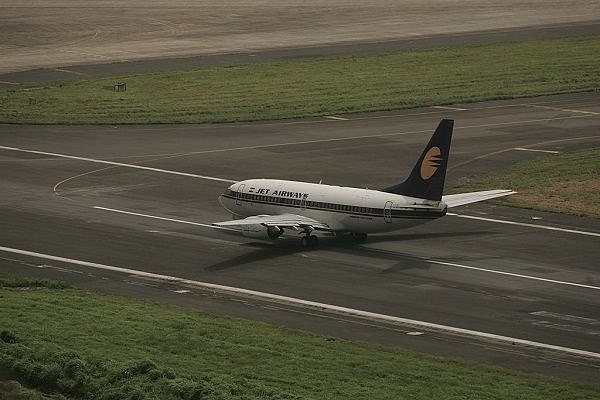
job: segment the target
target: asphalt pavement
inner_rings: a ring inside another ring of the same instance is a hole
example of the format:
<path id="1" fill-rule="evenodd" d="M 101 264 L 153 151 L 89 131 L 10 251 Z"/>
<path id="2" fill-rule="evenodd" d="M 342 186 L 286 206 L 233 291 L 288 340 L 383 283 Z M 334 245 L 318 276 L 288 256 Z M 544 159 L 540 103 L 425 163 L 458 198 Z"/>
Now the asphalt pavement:
<path id="1" fill-rule="evenodd" d="M 425 325 L 389 322 L 226 290 L 208 289 L 193 282 L 216 284 L 494 335 L 597 354 L 600 347 L 600 271 L 600 224 L 594 219 L 513 208 L 489 202 L 454 209 L 443 219 L 396 233 L 370 236 L 366 244 L 356 245 L 343 238 L 322 239 L 320 250 L 304 251 L 292 238 L 265 245 L 240 237 L 222 234 L 202 225 L 231 218 L 216 200 L 229 184 L 218 179 L 278 178 L 350 186 L 376 188 L 404 179 L 441 117 L 456 119 L 447 186 L 503 168 L 521 160 L 600 145 L 600 98 L 596 92 L 584 93 L 369 114 L 338 115 L 334 118 L 212 125 L 92 126 L 0 126 L 0 248 L 0 271 L 63 279 L 85 288 L 192 307 L 210 312 L 254 319 L 349 339 L 368 341 L 596 383 L 599 377 L 600 358 L 487 337 L 433 329 Z M 193 283 L 143 276 L 143 272 L 188 279 Z M 97 265 L 132 269 L 125 272 Z"/>

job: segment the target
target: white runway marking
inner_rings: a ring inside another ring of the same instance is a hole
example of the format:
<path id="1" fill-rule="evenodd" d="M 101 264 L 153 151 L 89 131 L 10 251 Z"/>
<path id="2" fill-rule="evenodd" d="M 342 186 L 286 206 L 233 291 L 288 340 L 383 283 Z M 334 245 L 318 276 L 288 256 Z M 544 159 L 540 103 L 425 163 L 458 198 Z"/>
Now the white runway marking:
<path id="1" fill-rule="evenodd" d="M 508 152 L 514 150 L 514 148 L 506 148 L 481 155 L 460 163 L 454 164 L 448 167 L 449 171 L 482 159 Z M 591 139 L 596 139 L 598 136 L 584 136 L 582 137 L 574 137 L 563 139 L 559 139 L 529 144 L 530 147 L 537 146 L 559 143 Z"/>
<path id="2" fill-rule="evenodd" d="M 56 51 L 66 52 L 67 53 L 91 56 L 104 59 L 110 59 L 110 57 L 105 55 L 94 53 L 81 51 L 77 51 L 64 49 L 57 49 Z M 113 60 L 113 62 L 118 62 L 122 60 L 120 60 Z"/>
<path id="3" fill-rule="evenodd" d="M 431 108 L 438 109 L 456 111 L 468 111 L 468 109 L 455 107 L 445 106 L 431 106 Z"/>
<path id="4" fill-rule="evenodd" d="M 92 207 L 96 209 L 124 214 L 154 219 L 162 220 L 179 223 L 199 226 L 206 227 L 213 229 L 238 232 L 237 230 L 229 228 L 224 227 L 214 226 L 210 224 L 207 224 L 177 219 L 155 216 L 151 215 L 132 212 L 115 209 L 96 206 Z"/>
<path id="5" fill-rule="evenodd" d="M 431 129 L 426 130 L 406 131 L 400 132 L 377 134 L 352 136 L 346 137 L 310 140 L 246 146 L 198 151 L 177 153 L 168 158 L 203 154 L 220 153 L 225 152 L 272 148 L 306 144 L 338 142 L 362 139 L 390 137 L 413 134 L 422 134 L 426 133 L 431 134 Z M 45 152 L 5 146 L 0 146 L 0 149 L 10 150 L 36 154 L 40 154 L 73 159 L 111 165 L 134 168 L 166 173 L 226 182 L 236 183 L 236 181 L 221 178 L 204 176 L 135 165 L 102 160 Z M 519 121 L 461 126 L 460 129 L 474 129 L 503 126 L 507 126 L 539 122 L 584 118 L 589 117 L 589 115 L 575 115 L 562 117 L 535 119 Z M 329 122 L 325 120 L 318 120 L 316 121 L 306 121 L 267 123 L 261 125 L 281 125 L 301 123 L 308 123 Z M 475 158 L 466 162 L 469 163 L 477 159 L 486 157 L 493 154 L 497 154 L 511 150 L 513 148 L 509 148 Z M 353 118 L 353 121 L 392 117 L 396 116 L 377 116 L 375 117 Z M 553 141 L 533 144 L 536 145 L 564 141 L 563 139 Z M 565 139 L 568 140 L 578 140 L 596 137 L 592 136 L 590 137 Z M 455 168 L 466 163 L 451 166 Z"/>
<path id="6" fill-rule="evenodd" d="M 600 115 L 600 113 L 596 112 L 572 109 L 563 109 L 563 108 L 547 106 L 535 104 L 527 104 L 530 106 L 536 108 L 549 109 L 549 110 L 566 112 L 583 114 L 596 115 Z"/>
<path id="7" fill-rule="evenodd" d="M 529 314 L 545 318 L 549 318 L 558 319 L 566 321 L 595 326 L 600 326 L 600 321 L 596 319 L 588 318 L 574 315 L 566 314 L 562 314 L 551 312 L 545 311 L 541 311 L 531 312 Z"/>
<path id="8" fill-rule="evenodd" d="M 464 265 L 442 261 L 436 260 L 424 260 L 434 264 L 456 267 L 473 270 L 516 277 L 526 279 L 542 281 L 557 284 L 600 290 L 600 287 L 564 281 L 555 280 L 533 276 L 483 268 Z M 148 218 L 195 225 L 212 228 L 218 228 L 211 225 L 183 220 L 178 219 L 174 219 L 144 214 L 96 206 L 93 208 L 97 209 L 136 216 Z M 237 232 L 239 231 L 233 229 L 221 228 L 223 229 Z"/>
<path id="9" fill-rule="evenodd" d="M 335 116 L 325 116 L 323 117 L 329 119 L 334 120 L 347 121 L 348 119 L 343 117 Z"/>
<path id="10" fill-rule="evenodd" d="M 78 75 L 86 75 L 83 73 L 66 69 L 62 68 L 54 68 L 55 71 L 60 72 L 68 73 Z"/>
<path id="11" fill-rule="evenodd" d="M 116 166 L 137 169 L 169 174 L 173 175 L 177 175 L 210 180 L 231 183 L 235 183 L 236 181 L 222 178 L 206 176 L 162 169 L 149 167 L 133 164 L 129 164 L 97 159 L 54 153 L 31 150 L 17 148 L 4 146 L 0 146 L 0 149 L 23 152 L 28 153 L 45 155 L 63 158 L 96 163 Z"/>
<path id="12" fill-rule="evenodd" d="M 501 342 L 513 345 L 518 345 L 540 349 L 554 351 L 587 358 L 600 359 L 600 353 L 549 344 L 461 328 L 422 321 L 393 316 L 322 303 L 274 294 L 198 281 L 172 276 L 90 262 L 7 247 L 0 246 L 0 251 L 64 263 L 148 278 L 202 288 L 235 295 L 241 295 L 282 304 L 287 304 L 338 314 L 375 321 L 400 324 L 458 335 Z"/>
<path id="13" fill-rule="evenodd" d="M 542 150 L 538 149 L 534 149 L 517 147 L 518 148 L 513 148 L 513 150 L 521 151 L 536 152 L 546 153 L 555 154 L 559 154 L 560 152 L 561 151 Z"/>
<path id="14" fill-rule="evenodd" d="M 425 260 L 428 262 L 435 264 L 454 267 L 485 272 L 497 274 L 510 276 L 520 278 L 540 281 L 563 285 L 580 287 L 589 289 L 600 290 L 600 287 L 595 286 L 563 281 L 556 280 L 544 278 L 521 274 L 514 273 L 483 268 L 470 266 L 454 263 L 435 260 Z"/>
<path id="15" fill-rule="evenodd" d="M 509 221 L 496 219 L 473 216 L 466 215 L 453 213 L 447 213 L 446 215 L 469 219 L 478 220 L 497 223 L 520 226 L 556 231 L 575 234 L 585 235 L 589 236 L 600 237 L 600 233 L 578 230 L 568 229 L 551 226 L 542 225 Z"/>

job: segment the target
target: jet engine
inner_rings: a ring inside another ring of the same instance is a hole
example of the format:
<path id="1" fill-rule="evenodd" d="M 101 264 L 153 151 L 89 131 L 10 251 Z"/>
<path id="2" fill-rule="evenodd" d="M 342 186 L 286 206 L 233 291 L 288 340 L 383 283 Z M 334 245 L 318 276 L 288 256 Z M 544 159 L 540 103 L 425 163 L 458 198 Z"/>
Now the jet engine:
<path id="1" fill-rule="evenodd" d="M 268 240 L 274 240 L 283 234 L 284 230 L 277 226 L 266 226 L 259 224 L 253 224 L 251 225 L 244 225 L 242 228 L 242 232 L 243 236 L 257 239 Z"/>

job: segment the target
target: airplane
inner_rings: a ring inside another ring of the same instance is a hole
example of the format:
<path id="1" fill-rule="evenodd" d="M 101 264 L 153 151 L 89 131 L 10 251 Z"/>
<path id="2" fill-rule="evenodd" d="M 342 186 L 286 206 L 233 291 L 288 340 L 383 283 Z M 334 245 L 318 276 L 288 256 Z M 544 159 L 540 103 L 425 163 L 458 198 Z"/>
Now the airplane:
<path id="1" fill-rule="evenodd" d="M 370 233 L 390 232 L 418 225 L 444 216 L 449 208 L 517 193 L 510 190 L 492 190 L 446 195 L 442 195 L 447 167 L 454 121 L 450 119 L 442 119 L 407 179 L 402 182 L 377 190 L 361 188 L 334 186 L 317 183 L 272 179 L 253 179 L 237 182 L 228 187 L 219 198 L 219 203 L 237 219 L 229 221 L 213 223 L 213 226 L 237 231 L 250 238 L 273 241 L 282 236 L 299 236 L 302 248 L 317 248 L 319 241 L 318 236 L 332 236 L 348 234 L 358 243 L 364 243 Z"/>

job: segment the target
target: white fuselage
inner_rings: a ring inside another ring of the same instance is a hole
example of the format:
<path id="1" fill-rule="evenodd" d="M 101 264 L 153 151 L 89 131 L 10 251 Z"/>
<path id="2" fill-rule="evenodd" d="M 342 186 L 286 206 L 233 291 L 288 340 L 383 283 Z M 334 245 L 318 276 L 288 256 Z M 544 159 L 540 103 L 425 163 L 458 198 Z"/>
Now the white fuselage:
<path id="1" fill-rule="evenodd" d="M 238 218 L 260 215 L 295 214 L 311 218 L 326 224 L 335 232 L 350 232 L 365 233 L 388 232 L 424 223 L 445 215 L 447 206 L 441 202 L 403 196 L 374 190 L 291 181 L 268 179 L 251 179 L 232 184 L 219 198 L 220 204 Z"/>

